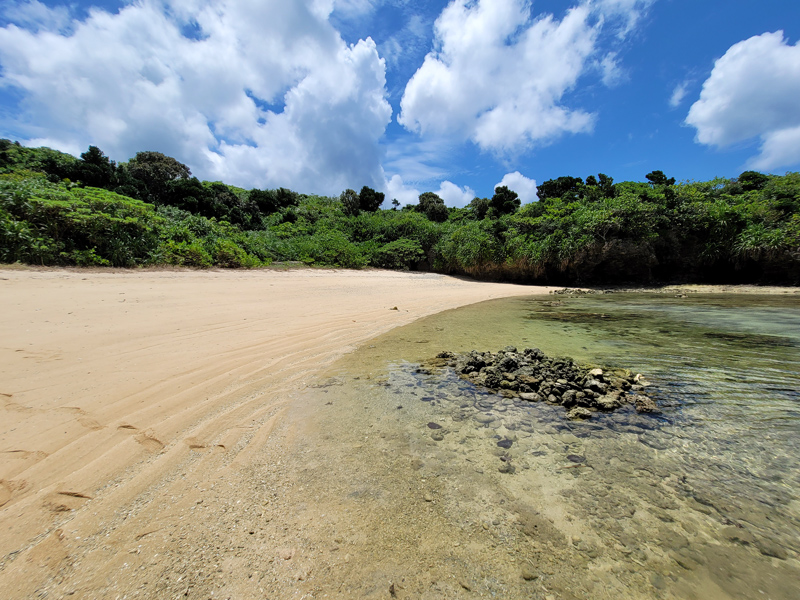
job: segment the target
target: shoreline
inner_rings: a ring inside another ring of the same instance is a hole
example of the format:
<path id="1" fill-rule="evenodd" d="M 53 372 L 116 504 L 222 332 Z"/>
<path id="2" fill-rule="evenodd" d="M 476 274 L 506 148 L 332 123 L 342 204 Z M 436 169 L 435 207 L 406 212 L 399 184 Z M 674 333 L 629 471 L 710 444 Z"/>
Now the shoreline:
<path id="1" fill-rule="evenodd" d="M 547 293 L 551 289 L 476 282 L 436 274 L 316 269 L 250 271 L 27 269 L 0 269 L 0 354 L 0 528 L 0 597 L 25 599 L 43 591 L 58 595 L 75 589 L 86 598 L 127 591 L 124 584 L 113 584 L 139 536 L 147 535 L 153 521 L 164 523 L 182 519 L 181 501 L 194 497 L 209 482 L 235 478 L 258 461 L 276 462 L 293 444 L 285 435 L 286 417 L 308 384 L 337 360 L 379 334 L 435 313 L 495 298 Z M 233 488 L 223 499 L 231 502 L 237 495 Z"/>
<path id="2" fill-rule="evenodd" d="M 659 286 L 651 286 L 633 287 L 629 286 L 611 287 L 564 287 L 553 292 L 555 295 L 610 294 L 633 293 L 669 294 L 732 294 L 755 295 L 787 295 L 800 294 L 800 286 L 783 286 L 744 284 L 666 284 Z"/>
<path id="3" fill-rule="evenodd" d="M 0 525 L 5 533 L 0 543 L 0 597 L 27 598 L 39 593 L 102 597 L 131 592 L 136 578 L 125 570 L 134 563 L 156 578 L 159 553 L 188 553 L 179 540 L 184 531 L 201 540 L 207 523 L 193 518 L 198 507 L 223 511 L 242 500 L 252 502 L 241 483 L 259 480 L 255 473 L 268 464 L 265 485 L 277 488 L 302 482 L 302 473 L 283 470 L 305 437 L 301 426 L 306 387 L 315 383 L 336 361 L 390 330 L 443 311 L 498 298 L 547 294 L 562 289 L 481 282 L 431 273 L 339 269 L 179 270 L 0 268 L 0 336 L 5 342 L 0 348 Z M 265 505 L 261 510 L 279 527 L 283 514 Z M 727 286 L 707 286 L 697 293 L 736 293 Z M 772 293 L 799 294 L 795 288 L 771 288 Z M 265 552 L 280 552 L 259 538 Z M 741 293 L 765 293 L 752 285 Z M 254 539 L 247 535 L 237 543 L 252 544 Z M 655 293 L 674 293 L 671 287 Z"/>
<path id="4" fill-rule="evenodd" d="M 133 268 L 109 267 L 45 266 L 17 263 L 9 264 L 0 262 L 0 282 L 4 272 L 59 273 L 110 275 L 118 276 L 139 274 L 178 273 L 195 274 L 234 273 L 380 273 L 424 277 L 428 276 L 441 277 L 478 284 L 488 284 L 540 290 L 544 288 L 553 294 L 571 294 L 590 293 L 594 294 L 643 293 L 665 294 L 674 293 L 710 294 L 717 293 L 766 294 L 800 294 L 800 285 L 783 285 L 736 283 L 685 283 L 623 284 L 610 286 L 596 285 L 589 286 L 550 284 L 527 284 L 510 281 L 481 280 L 461 275 L 452 275 L 429 271 L 403 271 L 374 268 L 352 269 L 328 266 L 316 266 L 295 262 L 288 263 L 274 263 L 268 266 L 249 269 L 231 269 L 215 268 L 203 269 L 166 265 L 146 266 Z M 541 292 L 532 292 L 532 296 Z"/>

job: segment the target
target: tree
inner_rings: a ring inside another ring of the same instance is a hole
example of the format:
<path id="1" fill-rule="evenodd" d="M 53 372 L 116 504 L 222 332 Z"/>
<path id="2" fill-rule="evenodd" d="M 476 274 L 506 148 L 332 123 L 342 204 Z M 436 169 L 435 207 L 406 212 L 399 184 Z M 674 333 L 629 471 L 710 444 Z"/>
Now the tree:
<path id="1" fill-rule="evenodd" d="M 155 203 L 161 203 L 170 182 L 179 179 L 188 179 L 191 175 L 190 168 L 175 159 L 158 152 L 150 151 L 138 152 L 127 164 L 127 170 L 130 176 L 139 182 L 143 190 L 143 199 Z"/>
<path id="2" fill-rule="evenodd" d="M 613 198 L 616 194 L 615 189 L 613 183 L 613 178 L 606 175 L 602 173 L 598 173 L 599 186 L 603 193 L 606 198 Z"/>
<path id="3" fill-rule="evenodd" d="M 209 198 L 211 202 L 210 213 L 203 216 L 218 218 L 218 220 L 225 220 L 231 223 L 241 225 L 247 223 L 248 219 L 246 213 L 239 198 L 232 192 L 228 186 L 220 182 L 213 182 L 209 189 Z"/>
<path id="4" fill-rule="evenodd" d="M 369 212 L 374 212 L 378 210 L 382 204 L 385 198 L 384 193 L 378 192 L 367 186 L 363 186 L 359 195 L 359 209 Z"/>
<path id="5" fill-rule="evenodd" d="M 360 210 L 360 199 L 358 194 L 353 189 L 346 189 L 340 196 L 340 201 L 342 204 L 344 213 L 349 216 L 355 216 L 359 214 Z"/>
<path id="6" fill-rule="evenodd" d="M 79 163 L 77 169 L 79 178 L 85 186 L 110 189 L 114 182 L 116 170 L 116 163 L 112 161 L 96 146 L 89 146 L 88 150 L 81 154 Z"/>
<path id="7" fill-rule="evenodd" d="M 541 201 L 545 201 L 550 198 L 559 198 L 571 200 L 576 200 L 582 196 L 584 184 L 582 179 L 577 177 L 563 176 L 553 180 L 548 180 L 537 186 L 537 195 Z"/>
<path id="8" fill-rule="evenodd" d="M 162 203 L 172 206 L 194 213 L 199 213 L 205 216 L 213 216 L 206 213 L 205 207 L 208 202 L 209 190 L 203 186 L 201 182 L 195 177 L 184 179 L 176 179 L 168 183 L 166 192 L 162 198 Z"/>
<path id="9" fill-rule="evenodd" d="M 447 220 L 448 215 L 448 211 L 443 199 L 433 192 L 425 192 L 419 195 L 419 201 L 417 206 L 417 210 L 425 214 L 430 221 L 439 222 L 443 222 Z"/>
<path id="10" fill-rule="evenodd" d="M 495 193 L 490 202 L 490 206 L 497 215 L 511 214 L 520 208 L 521 202 L 516 192 L 512 191 L 506 186 L 500 186 L 495 188 Z"/>
<path id="11" fill-rule="evenodd" d="M 746 171 L 738 176 L 738 181 L 741 186 L 743 191 L 754 191 L 762 189 L 769 180 L 768 176 L 756 171 Z"/>
<path id="12" fill-rule="evenodd" d="M 391 203 L 393 208 L 391 209 L 395 211 L 396 211 L 400 205 L 400 202 L 395 198 L 396 199 L 392 199 Z"/>
<path id="13" fill-rule="evenodd" d="M 276 202 L 279 209 L 284 209 L 295 206 L 298 206 L 300 202 L 300 195 L 292 190 L 281 187 L 275 190 L 275 194 Z"/>
<path id="14" fill-rule="evenodd" d="M 472 200 L 468 206 L 469 209 L 474 216 L 475 220 L 483 220 L 486 216 L 490 207 L 490 200 L 487 198 L 481 198 L 477 197 Z"/>
<path id="15" fill-rule="evenodd" d="M 578 196 L 590 201 L 598 201 L 607 198 L 613 198 L 615 195 L 612 178 L 600 172 L 597 177 L 591 175 L 586 178 L 584 186 L 577 186 L 576 191 Z"/>
<path id="16" fill-rule="evenodd" d="M 663 171 L 656 170 L 649 173 L 645 176 L 648 181 L 655 187 L 660 185 L 665 186 L 673 186 L 676 182 L 675 178 L 667 178 Z"/>
<path id="17" fill-rule="evenodd" d="M 255 188 L 248 192 L 248 198 L 250 203 L 254 204 L 258 211 L 264 215 L 269 215 L 278 211 L 280 207 L 278 203 L 277 195 L 275 190 L 263 190 Z"/>

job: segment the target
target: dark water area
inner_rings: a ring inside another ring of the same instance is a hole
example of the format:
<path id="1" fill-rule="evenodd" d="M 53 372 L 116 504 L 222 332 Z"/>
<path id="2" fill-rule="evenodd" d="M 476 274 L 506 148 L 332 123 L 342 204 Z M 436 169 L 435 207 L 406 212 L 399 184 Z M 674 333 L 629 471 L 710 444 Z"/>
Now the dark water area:
<path id="1" fill-rule="evenodd" d="M 492 301 L 437 315 L 381 336 L 336 366 L 336 385 L 317 392 L 333 405 L 323 425 L 341 440 L 354 431 L 381 439 L 370 459 L 360 456 L 361 470 L 369 460 L 387 486 L 433 488 L 441 519 L 416 535 L 445 544 L 429 549 L 429 563 L 449 565 L 456 597 L 468 591 L 495 598 L 798 598 L 800 579 L 800 296 L 608 294 L 571 297 L 534 297 Z M 498 350 L 508 345 L 539 348 L 551 356 L 568 356 L 585 365 L 630 369 L 644 375 L 661 411 L 656 415 L 638 414 L 630 407 L 611 413 L 597 413 L 588 421 L 566 421 L 563 407 L 506 397 L 476 387 L 447 368 L 429 368 L 425 361 L 441 351 Z M 408 522 L 394 532 L 391 518 L 380 517 L 386 536 L 405 535 L 415 527 Z M 408 586 L 424 598 L 423 574 L 408 573 Z M 348 457 L 341 453 L 338 480 L 347 479 Z M 364 506 L 365 516 L 386 508 Z"/>

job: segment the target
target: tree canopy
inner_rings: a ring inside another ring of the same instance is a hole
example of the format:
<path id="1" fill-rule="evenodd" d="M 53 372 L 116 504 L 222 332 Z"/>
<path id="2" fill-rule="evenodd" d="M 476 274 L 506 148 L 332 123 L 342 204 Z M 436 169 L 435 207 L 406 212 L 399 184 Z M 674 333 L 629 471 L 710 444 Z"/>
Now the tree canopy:
<path id="1" fill-rule="evenodd" d="M 417 211 L 422 213 L 430 220 L 436 222 L 443 222 L 447 220 L 448 216 L 448 210 L 442 198 L 433 192 L 423 192 L 418 199 Z"/>
<path id="2" fill-rule="evenodd" d="M 731 179 L 678 183 L 660 171 L 651 171 L 642 180 L 617 182 L 603 173 L 585 178 L 565 176 L 543 182 L 538 189 L 539 201 L 522 206 L 516 193 L 500 185 L 491 198 L 476 198 L 465 208 L 448 208 L 433 191 L 421 194 L 417 205 L 381 210 L 384 195 L 364 185 L 359 193 L 350 188 L 335 198 L 299 194 L 286 188 L 246 190 L 220 182 L 199 181 L 180 161 L 156 152 L 141 152 L 128 162 L 116 164 L 94 145 L 78 158 L 47 148 L 29 148 L 0 139 L 0 261 L 42 264 L 117 265 L 171 264 L 192 267 L 255 267 L 275 261 L 300 261 L 308 264 L 433 270 L 485 278 L 554 283 L 594 283 L 665 281 L 727 281 L 800 283 L 800 173 L 775 176 L 748 170 Z"/>
<path id="3" fill-rule="evenodd" d="M 495 188 L 495 192 L 490 202 L 490 208 L 493 209 L 496 215 L 505 215 L 514 213 L 520 206 L 521 202 L 516 192 L 512 191 L 506 186 L 500 186 Z"/>

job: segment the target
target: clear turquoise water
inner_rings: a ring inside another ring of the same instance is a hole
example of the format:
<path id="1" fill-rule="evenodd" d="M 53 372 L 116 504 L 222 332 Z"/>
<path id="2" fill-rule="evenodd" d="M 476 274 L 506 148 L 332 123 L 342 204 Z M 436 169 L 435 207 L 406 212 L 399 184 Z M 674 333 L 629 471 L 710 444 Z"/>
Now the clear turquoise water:
<path id="1" fill-rule="evenodd" d="M 431 317 L 378 338 L 337 365 L 341 386 L 324 390 L 335 406 L 322 424 L 340 441 L 365 430 L 381 441 L 369 459 L 360 451 L 359 464 L 348 465 L 347 453 L 341 453 L 337 482 L 370 462 L 387 482 L 386 489 L 434 485 L 441 520 L 414 535 L 447 542 L 430 561 L 450 565 L 454 578 L 472 577 L 470 588 L 487 596 L 515 598 L 797 598 L 800 582 L 800 296 L 780 296 L 611 294 L 574 297 L 531 297 L 488 302 Z M 581 363 L 630 369 L 644 374 L 662 410 L 658 415 L 639 415 L 628 408 L 578 423 L 563 419 L 564 408 L 509 399 L 477 389 L 447 369 L 427 369 L 424 362 L 442 350 L 497 350 L 507 345 L 538 347 L 550 355 L 568 355 Z M 372 506 L 388 537 L 400 535 L 380 506 Z M 520 578 L 522 567 L 536 572 L 533 581 Z M 504 461 L 515 466 L 513 474 L 499 472 Z M 414 531 L 413 521 L 403 521 L 402 532 Z"/>

